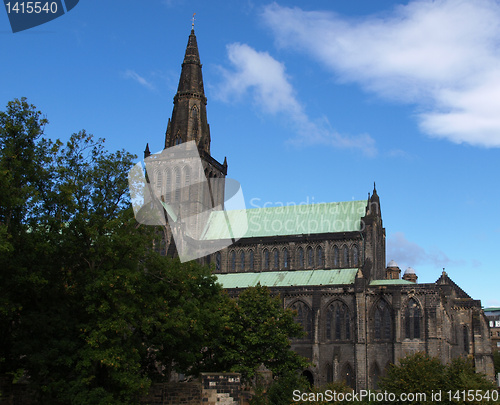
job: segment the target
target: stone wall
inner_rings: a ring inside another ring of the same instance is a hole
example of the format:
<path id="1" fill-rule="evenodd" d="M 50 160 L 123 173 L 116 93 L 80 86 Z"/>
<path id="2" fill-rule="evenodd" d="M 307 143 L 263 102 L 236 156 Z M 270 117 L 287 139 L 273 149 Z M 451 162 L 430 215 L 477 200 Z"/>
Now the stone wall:
<path id="1" fill-rule="evenodd" d="M 240 374 L 236 373 L 201 373 L 199 380 L 194 382 L 166 383 L 152 385 L 148 396 L 141 400 L 141 405 L 241 405 L 247 402 L 240 399 L 241 395 L 241 389 Z"/>
<path id="2" fill-rule="evenodd" d="M 199 379 L 191 382 L 169 383 L 164 383 L 154 384 L 151 388 L 148 395 L 139 401 L 141 405 L 247 405 L 251 395 L 241 390 L 240 374 L 236 373 L 202 373 Z M 0 405 L 34 405 L 38 404 L 27 390 L 26 384 L 11 384 L 10 379 L 4 378 L 0 378 Z"/>

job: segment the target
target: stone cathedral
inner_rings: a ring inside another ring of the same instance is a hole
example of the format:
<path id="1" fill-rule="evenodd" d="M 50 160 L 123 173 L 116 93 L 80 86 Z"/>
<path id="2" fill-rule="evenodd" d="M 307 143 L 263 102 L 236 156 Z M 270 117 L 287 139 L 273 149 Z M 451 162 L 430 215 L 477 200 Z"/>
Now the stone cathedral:
<path id="1" fill-rule="evenodd" d="M 306 333 L 303 338 L 291 341 L 293 349 L 310 360 L 311 366 L 302 373 L 315 385 L 342 380 L 355 389 L 375 389 L 387 366 L 408 354 L 422 351 L 439 358 L 445 363 L 458 356 L 467 356 L 473 359 L 477 371 L 492 378 L 493 372 L 489 327 L 479 301 L 473 299 L 449 278 L 444 269 L 434 283 L 419 283 L 412 267 L 402 273 L 396 262 L 390 261 L 386 266 L 385 239 L 380 199 L 375 186 L 367 200 L 253 209 L 246 210 L 248 229 L 243 237 L 230 246 L 205 257 L 201 260 L 212 265 L 220 283 L 234 297 L 243 289 L 258 283 L 269 287 L 273 294 L 279 294 L 284 306 L 296 310 L 296 316 Z M 210 128 L 208 123 L 202 71 L 194 28 L 189 37 L 171 117 L 168 121 L 164 149 L 190 141 L 196 142 L 206 178 L 224 180 L 228 169 L 227 159 L 221 163 L 210 155 Z M 156 171 L 149 180 L 153 187 L 161 188 L 164 201 L 172 207 L 193 203 L 184 194 L 176 191 L 184 184 L 189 184 L 189 166 L 166 172 Z M 224 225 L 231 211 L 213 211 L 202 232 L 202 239 L 207 242 L 232 238 Z M 208 207 L 223 206 L 223 190 L 210 190 L 208 197 L 195 203 Z M 175 245 L 171 237 L 166 236 L 166 253 L 175 255 Z M 148 144 L 144 156 L 150 156 Z"/>

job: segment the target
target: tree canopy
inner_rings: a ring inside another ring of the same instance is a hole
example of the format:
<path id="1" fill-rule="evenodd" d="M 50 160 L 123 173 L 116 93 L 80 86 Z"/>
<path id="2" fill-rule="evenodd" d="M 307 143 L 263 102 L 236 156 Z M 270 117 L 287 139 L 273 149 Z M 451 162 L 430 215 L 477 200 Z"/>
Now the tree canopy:
<path id="1" fill-rule="evenodd" d="M 261 363 L 277 374 L 300 367 L 304 362 L 291 352 L 288 337 L 298 335 L 300 327 L 293 322 L 293 313 L 282 310 L 278 299 L 271 298 L 268 291 L 260 287 L 242 294 L 237 302 L 229 299 L 208 268 L 195 262 L 183 263 L 161 255 L 153 249 L 161 232 L 150 226 L 139 226 L 134 218 L 128 191 L 127 174 L 136 157 L 125 151 L 107 152 L 102 141 L 83 131 L 73 134 L 66 143 L 44 139 L 44 132 L 47 121 L 37 109 L 23 98 L 9 102 L 5 112 L 0 112 L 0 338 L 0 375 L 7 375 L 14 381 L 25 380 L 40 404 L 134 404 L 145 394 L 152 382 L 168 380 L 172 372 L 192 374 L 202 371 L 238 371 L 250 379 Z"/>

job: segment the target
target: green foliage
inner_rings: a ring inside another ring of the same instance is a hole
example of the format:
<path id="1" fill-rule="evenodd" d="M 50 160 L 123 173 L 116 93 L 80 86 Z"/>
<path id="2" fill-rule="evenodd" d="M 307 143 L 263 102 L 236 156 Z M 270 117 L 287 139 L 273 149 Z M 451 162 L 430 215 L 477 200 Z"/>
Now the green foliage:
<path id="1" fill-rule="evenodd" d="M 393 365 L 388 368 L 386 376 L 382 378 L 379 385 L 382 391 L 387 391 L 399 395 L 402 393 L 425 393 L 429 395 L 438 390 L 443 390 L 447 383 L 446 378 L 445 367 L 437 358 L 431 357 L 425 353 L 420 352 L 413 355 L 403 358 L 399 361 L 399 365 Z"/>
<path id="2" fill-rule="evenodd" d="M 124 151 L 110 153 L 104 149 L 104 144 L 83 131 L 72 135 L 66 145 L 41 138 L 46 121 L 35 108 L 23 99 L 8 103 L 6 112 L 0 113 L 0 328 L 0 374 L 10 375 L 13 381 L 25 377 L 41 404 L 134 404 L 146 392 L 152 381 L 168 378 L 173 370 L 188 373 L 201 361 L 211 335 L 206 331 L 217 330 L 221 322 L 221 289 L 208 269 L 193 263 L 185 264 L 159 255 L 151 249 L 157 233 L 153 227 L 138 227 L 132 213 L 128 192 L 127 173 L 135 157 Z"/>
<path id="3" fill-rule="evenodd" d="M 66 144 L 41 138 L 47 121 L 34 106 L 22 99 L 10 102 L 5 112 L 0 113 L 0 352 L 0 375 L 8 375 L 13 381 L 26 380 L 40 404 L 121 405 L 137 403 L 153 382 L 168 379 L 173 371 L 189 374 L 205 371 L 239 371 L 247 381 L 252 381 L 261 363 L 271 370 L 283 386 L 289 383 L 291 372 L 304 367 L 306 362 L 291 351 L 289 337 L 301 336 L 301 327 L 294 322 L 294 313 L 282 309 L 279 298 L 271 298 L 268 290 L 260 286 L 242 293 L 238 300 L 229 299 L 208 269 L 192 262 L 186 264 L 161 256 L 152 249 L 161 230 L 146 226 L 138 227 L 133 215 L 128 190 L 127 173 L 136 157 L 124 151 L 108 152 L 104 147 L 104 141 L 82 131 L 72 135 Z M 277 384 L 271 392 L 281 392 Z"/>
<path id="4" fill-rule="evenodd" d="M 310 387 L 306 379 L 297 372 L 289 372 L 278 377 L 273 380 L 269 387 L 259 384 L 256 386 L 255 393 L 250 403 L 252 405 L 289 405 L 293 400 L 293 394 L 294 390 L 298 390 L 304 392 Z"/>
<path id="5" fill-rule="evenodd" d="M 243 381 L 250 383 L 255 379 L 257 369 L 263 364 L 276 377 L 289 374 L 307 367 L 306 360 L 291 350 L 290 338 L 303 336 L 302 326 L 294 321 L 295 314 L 292 310 L 284 309 L 279 297 L 271 297 L 269 289 L 260 285 L 247 289 L 240 294 L 237 300 L 226 300 L 224 312 L 224 327 L 218 336 L 214 336 L 213 344 L 208 348 L 210 356 L 205 365 L 209 370 L 229 371 L 241 373 Z"/>
<path id="6" fill-rule="evenodd" d="M 447 365 L 442 365 L 439 359 L 420 352 L 404 358 L 399 361 L 399 365 L 390 365 L 385 377 L 381 379 L 380 386 L 381 390 L 397 394 L 398 396 L 403 393 L 425 393 L 428 399 L 426 403 L 431 403 L 432 394 L 440 391 L 442 396 L 440 403 L 447 404 L 454 404 L 461 403 L 468 404 L 493 403 L 486 400 L 482 402 L 468 400 L 464 401 L 458 400 L 449 401 L 448 390 L 452 393 L 474 391 L 478 390 L 482 392 L 490 392 L 495 389 L 494 385 L 483 375 L 475 372 L 471 358 L 457 358 Z M 407 402 L 403 403 L 425 403 L 423 402 Z"/>
<path id="7" fill-rule="evenodd" d="M 497 350 L 493 353 L 494 369 L 495 374 L 496 376 L 499 372 L 500 374 L 500 352 L 499 350 Z"/>

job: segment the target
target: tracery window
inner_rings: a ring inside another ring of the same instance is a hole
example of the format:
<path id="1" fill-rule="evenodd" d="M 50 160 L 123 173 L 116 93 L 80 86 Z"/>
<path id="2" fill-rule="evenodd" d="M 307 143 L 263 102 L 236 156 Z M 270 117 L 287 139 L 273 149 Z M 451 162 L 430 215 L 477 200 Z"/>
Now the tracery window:
<path id="1" fill-rule="evenodd" d="M 339 267 L 339 250 L 337 246 L 334 246 L 333 253 L 333 267 Z"/>
<path id="2" fill-rule="evenodd" d="M 375 309 L 374 316 L 374 329 L 373 327 L 374 335 L 375 340 L 382 340 L 387 341 L 392 339 L 392 318 L 389 306 L 382 298 L 377 304 Z"/>
<path id="3" fill-rule="evenodd" d="M 312 312 L 308 305 L 307 306 L 304 302 L 299 300 L 294 303 L 290 308 L 298 312 L 295 318 L 296 322 L 300 323 L 302 327 L 306 334 L 302 339 L 310 339 L 312 336 Z"/>
<path id="4" fill-rule="evenodd" d="M 232 250 L 230 254 L 230 260 L 231 272 L 235 272 L 236 268 L 236 254 L 234 250 Z"/>
<path id="5" fill-rule="evenodd" d="M 189 188 L 191 180 L 191 176 L 190 169 L 188 166 L 185 166 L 184 169 L 184 184 L 186 196 L 187 199 L 191 198 L 190 192 L 190 188 Z"/>
<path id="6" fill-rule="evenodd" d="M 254 254 L 253 250 L 250 250 L 249 253 L 249 270 L 252 271 L 254 270 Z"/>
<path id="7" fill-rule="evenodd" d="M 165 195 L 166 203 L 169 203 L 171 200 L 171 191 L 172 187 L 171 172 L 172 171 L 168 170 L 166 172 L 166 191 Z"/>
<path id="8" fill-rule="evenodd" d="M 407 307 L 405 313 L 405 327 L 406 331 L 405 336 L 409 339 L 420 339 L 421 335 L 420 331 L 421 317 L 421 313 L 419 305 L 415 299 L 411 298 L 408 302 Z"/>
<path id="9" fill-rule="evenodd" d="M 304 268 L 304 252 L 302 247 L 301 246 L 298 250 L 297 255 L 298 253 L 297 261 L 298 259 L 297 267 L 300 268 Z"/>
<path id="10" fill-rule="evenodd" d="M 320 246 L 318 246 L 316 251 L 317 263 L 317 268 L 321 268 L 324 266 L 323 259 L 323 254 L 322 247 Z"/>
<path id="11" fill-rule="evenodd" d="M 307 250 L 307 258 L 308 268 L 312 268 L 314 267 L 314 263 L 313 250 L 311 247 L 308 247 Z"/>
<path id="12" fill-rule="evenodd" d="M 288 269 L 289 267 L 289 261 L 288 252 L 287 248 L 284 248 L 283 251 L 283 265 L 284 269 Z"/>
<path id="13" fill-rule="evenodd" d="M 174 172 L 175 174 L 175 200 L 177 203 L 180 199 L 181 183 L 181 176 L 180 171 L 177 167 Z"/>
<path id="14" fill-rule="evenodd" d="M 273 251 L 273 269 L 279 269 L 279 253 L 278 249 L 275 248 Z"/>
<path id="15" fill-rule="evenodd" d="M 162 183 L 163 179 L 162 176 L 162 172 L 160 171 L 158 171 L 156 181 L 156 186 L 157 190 L 161 193 L 162 189 Z"/>
<path id="16" fill-rule="evenodd" d="M 220 252 L 217 252 L 216 255 L 216 270 L 219 271 L 221 270 L 221 256 Z"/>
<path id="17" fill-rule="evenodd" d="M 241 271 L 244 271 L 245 269 L 245 255 L 244 251 L 241 251 L 240 254 L 240 267 Z"/>
<path id="18" fill-rule="evenodd" d="M 354 267 L 358 267 L 359 265 L 359 249 L 357 245 L 354 245 L 353 248 L 353 263 Z"/>
<path id="19" fill-rule="evenodd" d="M 344 245 L 343 250 L 343 264 L 345 268 L 349 267 L 349 250 L 347 246 L 348 245 Z"/>
<path id="20" fill-rule="evenodd" d="M 269 269 L 270 264 L 269 251 L 266 249 L 264 249 L 263 256 L 263 261 L 264 269 Z"/>
<path id="21" fill-rule="evenodd" d="M 326 329 L 326 339 L 331 340 L 351 340 L 351 334 L 350 315 L 348 306 L 344 303 L 340 301 L 335 301 L 329 305 L 327 310 Z"/>

